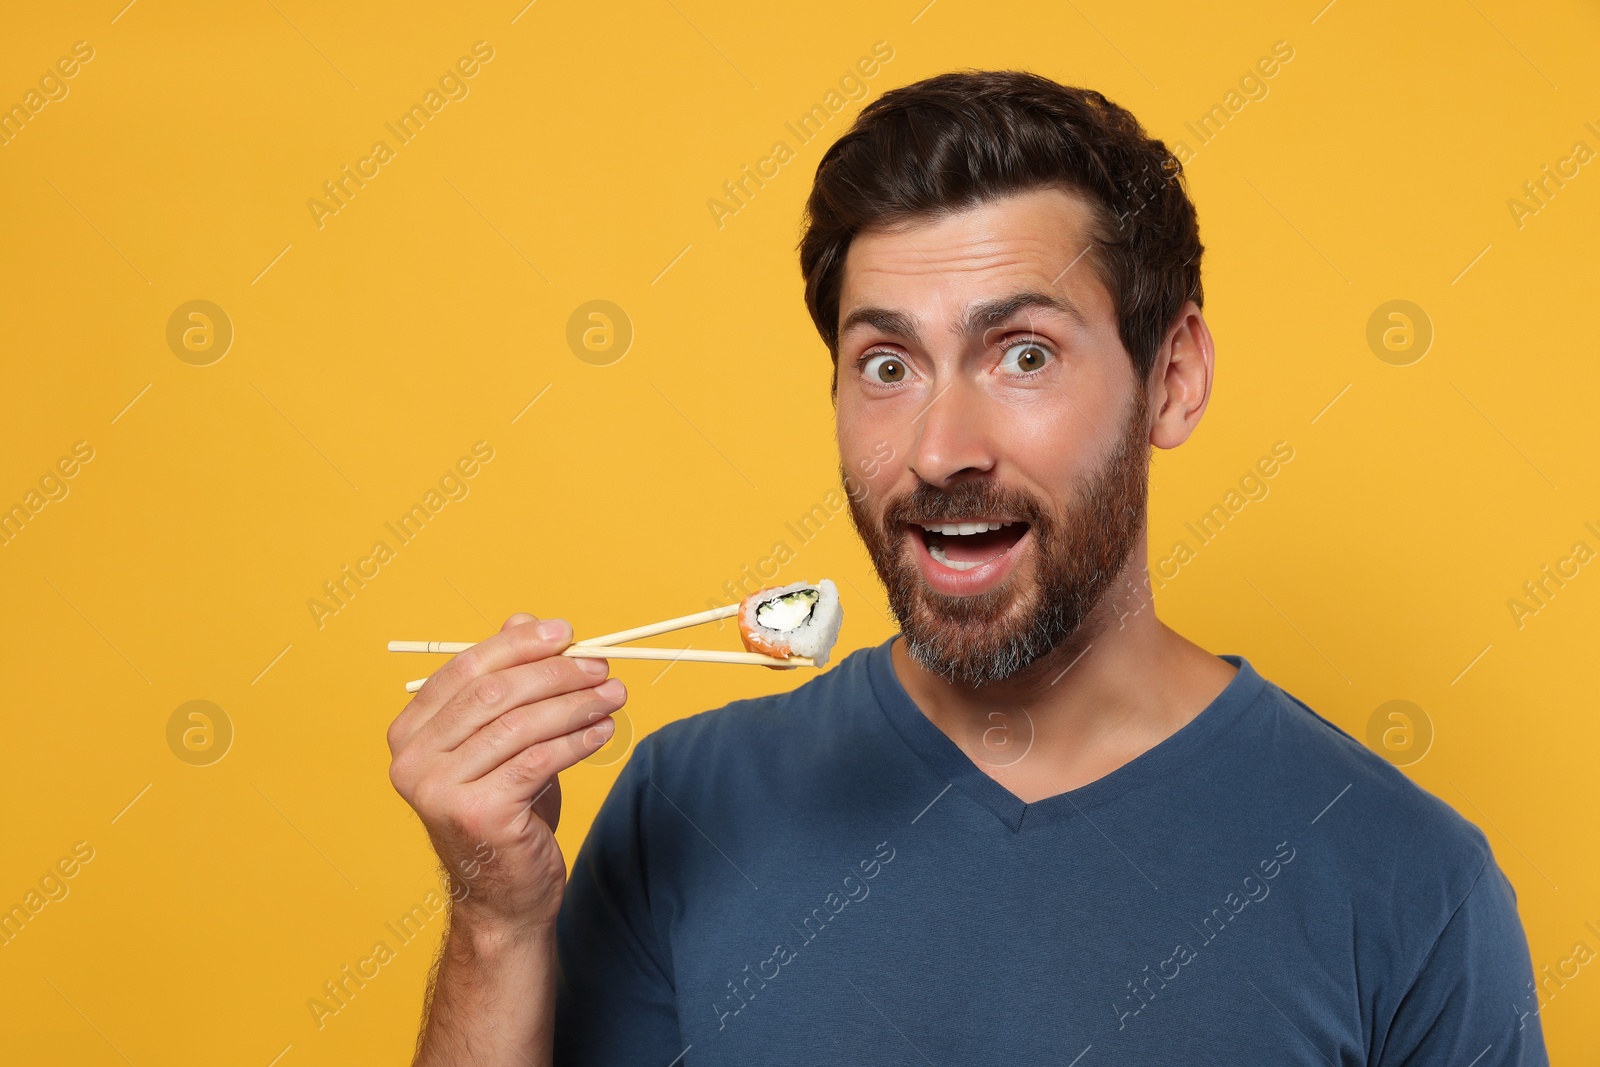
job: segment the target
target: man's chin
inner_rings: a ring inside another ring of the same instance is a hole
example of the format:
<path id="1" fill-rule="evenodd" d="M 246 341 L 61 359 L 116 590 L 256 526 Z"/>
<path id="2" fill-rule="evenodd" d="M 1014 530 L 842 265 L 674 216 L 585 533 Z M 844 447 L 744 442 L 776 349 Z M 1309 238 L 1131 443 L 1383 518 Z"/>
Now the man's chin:
<path id="1" fill-rule="evenodd" d="M 902 628 L 907 655 L 922 668 L 955 684 L 976 687 L 1000 683 L 1014 678 L 1031 667 L 1052 650 L 1048 645 L 1027 640 L 1021 635 L 985 636 L 975 639 L 968 629 L 955 634 Z"/>
<path id="2" fill-rule="evenodd" d="M 1015 676 L 1049 653 L 1055 645 L 1050 628 L 1039 626 L 1040 605 L 1023 601 L 1039 598 L 1036 586 L 1030 597 L 1017 592 L 1018 575 L 1011 575 L 998 586 L 983 593 L 966 596 L 950 596 L 931 589 L 918 580 L 908 603 L 893 604 L 909 656 L 920 666 L 953 682 L 974 686 L 1003 681 Z"/>

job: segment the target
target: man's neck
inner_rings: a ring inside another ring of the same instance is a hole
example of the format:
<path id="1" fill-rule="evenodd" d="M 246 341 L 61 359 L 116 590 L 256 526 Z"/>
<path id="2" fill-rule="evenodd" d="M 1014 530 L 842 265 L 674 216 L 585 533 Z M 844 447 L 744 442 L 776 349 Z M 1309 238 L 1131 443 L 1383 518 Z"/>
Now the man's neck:
<path id="1" fill-rule="evenodd" d="M 956 684 L 913 661 L 900 640 L 891 647 L 895 675 L 922 712 L 989 775 L 1026 803 L 1072 790 L 1103 777 L 1172 735 L 1213 701 L 1237 671 L 1234 667 L 1179 635 L 1156 617 L 1143 564 L 1144 552 L 1136 552 L 1113 590 L 1080 629 L 1079 639 L 1060 646 L 1012 679 L 978 687 Z"/>

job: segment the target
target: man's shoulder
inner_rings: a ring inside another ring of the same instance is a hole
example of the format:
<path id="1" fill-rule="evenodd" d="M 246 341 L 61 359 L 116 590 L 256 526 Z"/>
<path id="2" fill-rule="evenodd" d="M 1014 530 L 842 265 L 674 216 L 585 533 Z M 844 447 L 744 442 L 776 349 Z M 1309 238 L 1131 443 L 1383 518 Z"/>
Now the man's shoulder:
<path id="1" fill-rule="evenodd" d="M 834 835 L 841 822 L 881 801 L 881 785 L 888 774 L 885 742 L 889 729 L 877 706 L 865 665 L 869 650 L 854 654 L 790 691 L 740 700 L 668 723 L 642 739 L 612 792 L 633 799 L 654 850 L 680 864 L 693 854 L 718 867 L 730 856 L 760 884 L 767 884 L 761 872 L 819 834 Z M 700 849 L 709 840 L 725 855 Z M 680 870 L 676 877 L 694 879 L 693 871 Z"/>
<path id="2" fill-rule="evenodd" d="M 766 760 L 780 759 L 788 764 L 825 761 L 833 744 L 849 744 L 857 735 L 859 716 L 875 707 L 868 671 L 873 648 L 854 651 L 831 668 L 793 689 L 779 693 L 741 699 L 667 723 L 650 735 L 654 766 L 660 771 L 684 766 L 708 770 L 727 760 L 746 767 L 758 766 Z"/>
<path id="3" fill-rule="evenodd" d="M 1271 792 L 1287 806 L 1307 815 L 1306 830 L 1318 832 L 1337 855 L 1368 870 L 1386 865 L 1420 876 L 1430 871 L 1464 896 L 1492 853 L 1484 833 L 1447 802 L 1419 784 L 1398 767 L 1282 687 L 1266 679 L 1242 724 L 1243 732 L 1236 754 L 1241 766 L 1253 762 L 1270 783 Z M 1415 731 L 1422 723 L 1396 723 L 1386 728 Z"/>

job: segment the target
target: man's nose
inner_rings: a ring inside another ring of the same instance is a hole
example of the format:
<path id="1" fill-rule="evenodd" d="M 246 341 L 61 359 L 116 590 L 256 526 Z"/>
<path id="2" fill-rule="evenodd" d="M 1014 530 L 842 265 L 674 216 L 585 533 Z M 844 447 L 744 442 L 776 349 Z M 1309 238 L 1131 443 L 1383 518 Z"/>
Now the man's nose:
<path id="1" fill-rule="evenodd" d="M 941 385 L 917 418 L 915 445 L 911 458 L 911 467 L 921 480 L 936 486 L 944 486 L 964 474 L 990 472 L 997 462 L 994 434 L 997 428 L 980 390 L 957 381 Z"/>

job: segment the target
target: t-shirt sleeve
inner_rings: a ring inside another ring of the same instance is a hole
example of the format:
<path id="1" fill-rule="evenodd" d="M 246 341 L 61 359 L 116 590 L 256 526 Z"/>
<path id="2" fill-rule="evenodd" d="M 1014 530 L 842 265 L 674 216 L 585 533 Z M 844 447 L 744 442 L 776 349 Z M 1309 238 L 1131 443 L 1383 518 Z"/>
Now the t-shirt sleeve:
<path id="1" fill-rule="evenodd" d="M 1394 1067 L 1449 1063 L 1482 1067 L 1547 1067 L 1548 1061 L 1532 985 L 1532 967 L 1526 938 L 1516 907 L 1515 892 L 1490 855 L 1468 895 L 1449 920 L 1396 1011 L 1378 1061 L 1379 1067 Z"/>
<path id="2" fill-rule="evenodd" d="M 661 952 L 651 914 L 647 879 L 645 814 L 650 806 L 652 737 L 638 744 L 603 804 L 575 860 L 557 922 L 559 964 L 554 1049 L 555 1067 L 660 1067 L 673 1061 L 682 1051 L 669 959 Z"/>

